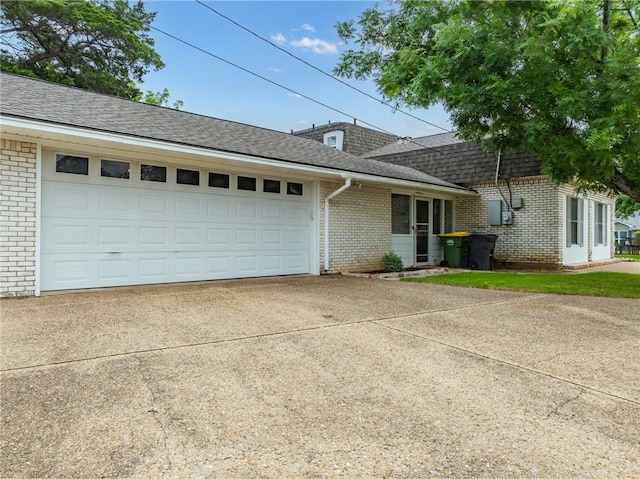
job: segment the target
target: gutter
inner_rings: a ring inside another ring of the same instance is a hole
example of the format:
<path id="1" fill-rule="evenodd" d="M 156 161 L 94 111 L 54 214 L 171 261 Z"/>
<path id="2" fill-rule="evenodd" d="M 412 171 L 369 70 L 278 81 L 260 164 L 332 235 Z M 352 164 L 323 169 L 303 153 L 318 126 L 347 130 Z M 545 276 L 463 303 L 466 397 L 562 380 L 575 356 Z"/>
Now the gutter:
<path id="1" fill-rule="evenodd" d="M 346 178 L 345 184 L 325 198 L 324 211 L 324 270 L 325 272 L 329 271 L 329 202 L 332 199 L 336 197 L 351 187 L 352 178 Z"/>

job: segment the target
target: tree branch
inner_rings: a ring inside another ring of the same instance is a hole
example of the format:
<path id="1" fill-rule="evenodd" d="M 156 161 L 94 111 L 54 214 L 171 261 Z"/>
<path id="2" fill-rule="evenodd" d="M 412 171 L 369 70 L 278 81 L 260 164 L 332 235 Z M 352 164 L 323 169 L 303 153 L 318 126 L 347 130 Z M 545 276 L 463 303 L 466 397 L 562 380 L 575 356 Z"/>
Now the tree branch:
<path id="1" fill-rule="evenodd" d="M 623 172 L 616 170 L 610 181 L 611 185 L 615 187 L 615 190 L 619 192 L 627 195 L 637 201 L 640 201 L 640 188 L 631 181 L 625 176 Z"/>

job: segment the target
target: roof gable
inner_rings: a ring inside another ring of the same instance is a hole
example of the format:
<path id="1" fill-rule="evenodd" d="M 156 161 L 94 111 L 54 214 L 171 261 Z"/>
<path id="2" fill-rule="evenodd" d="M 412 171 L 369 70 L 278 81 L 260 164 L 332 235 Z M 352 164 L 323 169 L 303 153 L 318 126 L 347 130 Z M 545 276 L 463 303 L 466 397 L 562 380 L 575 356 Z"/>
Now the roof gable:
<path id="1" fill-rule="evenodd" d="M 294 135 L 323 143 L 323 138 L 324 134 L 334 131 L 344 131 L 343 151 L 359 156 L 388 144 L 395 142 L 397 138 L 395 135 L 378 131 L 358 125 L 345 122 L 338 122 L 314 127 L 310 129 L 293 132 Z"/>

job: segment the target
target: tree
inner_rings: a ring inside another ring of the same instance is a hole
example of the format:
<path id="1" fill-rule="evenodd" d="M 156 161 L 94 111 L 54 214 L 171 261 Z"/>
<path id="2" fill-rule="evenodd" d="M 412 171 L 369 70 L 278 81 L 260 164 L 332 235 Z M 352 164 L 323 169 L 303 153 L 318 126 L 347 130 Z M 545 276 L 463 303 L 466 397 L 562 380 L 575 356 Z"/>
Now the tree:
<path id="1" fill-rule="evenodd" d="M 143 92 L 136 86 L 151 69 L 158 70 L 165 67 L 159 55 L 154 49 L 154 41 L 148 34 L 156 13 L 146 12 L 142 1 L 110 0 L 75 1 L 70 0 L 29 0 L 25 1 L 3 1 L 0 5 L 0 52 L 1 70 L 34 77 L 135 100 L 143 100 Z"/>
<path id="2" fill-rule="evenodd" d="M 425 107 L 441 101 L 463 139 L 480 142 L 493 151 L 524 148 L 542 158 L 544 171 L 558 182 L 576 182 L 578 187 L 619 192 L 640 202 L 640 0 L 547 0 L 541 1 L 405 0 L 385 12 L 376 7 L 363 11 L 357 23 L 351 21 L 337 24 L 337 31 L 344 42 L 355 42 L 358 48 L 345 51 L 334 71 L 337 75 L 359 79 L 372 77 L 387 100 L 413 107 Z"/>
<path id="3" fill-rule="evenodd" d="M 162 92 L 157 92 L 147 91 L 142 99 L 144 103 L 160 106 L 170 107 L 176 110 L 180 110 L 184 102 L 180 100 L 175 101 L 172 106 L 169 105 L 169 101 L 170 95 L 168 89 L 164 88 Z"/>
<path id="4" fill-rule="evenodd" d="M 634 215 L 635 213 L 640 212 L 640 202 L 634 200 L 626 195 L 620 195 L 616 201 L 616 217 L 623 219 L 627 218 Z"/>

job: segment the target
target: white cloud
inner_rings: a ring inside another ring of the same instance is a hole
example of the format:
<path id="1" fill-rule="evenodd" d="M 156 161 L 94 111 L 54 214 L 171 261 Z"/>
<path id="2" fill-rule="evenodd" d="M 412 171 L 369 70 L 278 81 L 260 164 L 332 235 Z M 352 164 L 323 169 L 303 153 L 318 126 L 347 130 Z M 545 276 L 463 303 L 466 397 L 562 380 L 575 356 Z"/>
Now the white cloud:
<path id="1" fill-rule="evenodd" d="M 275 67 L 268 67 L 267 70 L 271 72 L 277 73 L 281 73 L 283 71 L 279 68 Z"/>
<path id="2" fill-rule="evenodd" d="M 315 53 L 320 54 L 337 54 L 337 48 L 336 44 L 323 40 L 317 38 L 313 39 L 304 36 L 301 40 L 294 40 L 290 42 L 291 46 L 309 49 Z"/>
<path id="3" fill-rule="evenodd" d="M 307 31 L 311 32 L 315 32 L 315 27 L 309 24 L 304 24 L 300 26 L 299 30 Z"/>
<path id="4" fill-rule="evenodd" d="M 275 34 L 270 37 L 272 41 L 279 44 L 283 44 L 286 43 L 286 39 L 283 34 L 279 32 L 280 33 Z"/>
<path id="5" fill-rule="evenodd" d="M 302 95 L 296 93 L 288 92 L 287 95 L 293 98 L 302 98 Z"/>

